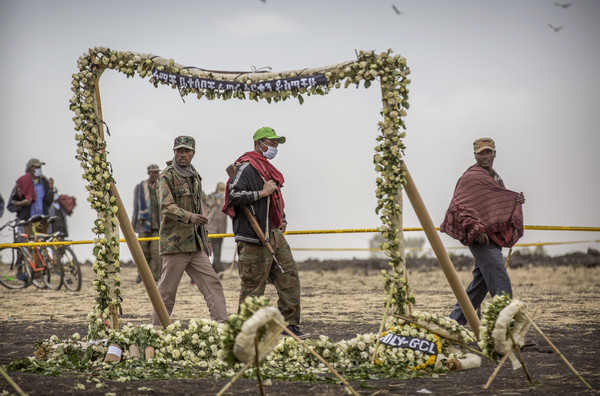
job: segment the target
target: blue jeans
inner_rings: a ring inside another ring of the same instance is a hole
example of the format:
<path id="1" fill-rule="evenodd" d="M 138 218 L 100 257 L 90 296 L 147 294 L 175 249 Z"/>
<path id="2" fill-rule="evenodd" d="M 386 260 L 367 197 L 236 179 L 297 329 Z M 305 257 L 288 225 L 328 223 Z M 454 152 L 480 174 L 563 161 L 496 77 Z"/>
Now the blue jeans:
<path id="1" fill-rule="evenodd" d="M 475 259 L 475 264 L 473 272 L 473 279 L 467 288 L 466 292 L 473 306 L 477 311 L 480 317 L 480 306 L 488 292 L 493 296 L 506 292 L 512 296 L 512 289 L 510 279 L 506 270 L 504 260 L 502 256 L 502 248 L 496 244 L 491 242 L 489 245 L 481 245 L 473 242 L 469 247 Z M 449 317 L 456 320 L 459 324 L 463 325 L 468 322 L 458 303 L 456 303 L 454 308 Z"/>

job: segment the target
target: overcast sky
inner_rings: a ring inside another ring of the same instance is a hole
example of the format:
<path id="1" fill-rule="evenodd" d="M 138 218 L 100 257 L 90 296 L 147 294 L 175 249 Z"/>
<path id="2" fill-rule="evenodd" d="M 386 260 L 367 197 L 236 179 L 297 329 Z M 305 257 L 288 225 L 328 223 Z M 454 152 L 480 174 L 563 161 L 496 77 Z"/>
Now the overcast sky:
<path id="1" fill-rule="evenodd" d="M 496 168 L 509 189 L 525 193 L 524 217 L 526 225 L 599 226 L 600 112 L 600 1 L 575 1 L 566 9 L 549 0 L 427 1 L 285 1 L 281 0 L 197 1 L 56 1 L 0 0 L 0 41 L 2 88 L 0 95 L 0 193 L 6 198 L 29 158 L 44 160 L 43 174 L 53 177 L 60 193 L 77 196 L 78 205 L 69 220 L 71 237 L 76 240 L 93 239 L 91 229 L 95 213 L 89 208 L 79 163 L 74 157 L 76 147 L 69 105 L 71 74 L 77 71 L 76 59 L 93 46 L 157 54 L 186 65 L 219 70 L 248 70 L 268 66 L 277 71 L 322 66 L 355 59 L 355 50 L 388 50 L 405 56 L 411 69 L 410 108 L 407 118 L 406 162 L 435 224 L 440 226 L 458 177 L 473 163 L 472 141 L 485 135 L 497 140 Z M 284 191 L 289 230 L 305 230 L 379 227 L 379 219 L 375 212 L 375 174 L 372 161 L 381 107 L 380 87 L 339 89 L 326 96 L 307 97 L 302 107 L 294 100 L 279 104 L 236 101 L 181 100 L 176 90 L 165 87 L 154 88 L 145 78 L 128 79 L 122 74 L 108 69 L 99 80 L 104 118 L 109 127 L 108 150 L 120 193 L 131 215 L 134 185 L 147 177 L 146 166 L 153 162 L 163 166 L 172 156 L 172 141 L 180 133 L 195 136 L 198 148 L 193 162 L 203 177 L 205 192 L 213 192 L 217 182 L 226 180 L 225 167 L 252 146 L 252 133 L 261 126 L 270 126 L 288 139 L 273 162 L 286 176 Z M 292 248 L 366 248 L 373 234 L 288 236 Z M 600 239 L 600 233 L 543 231 L 526 231 L 520 243 Z M 296 251 L 296 258 L 368 257 L 367 252 L 342 252 Z M 600 247 L 598 242 L 546 247 L 549 254 Z M 404 226 L 421 226 L 406 199 Z M 226 241 L 223 256 L 227 261 L 233 256 L 232 240 Z M 77 251 L 81 257 L 91 257 L 91 246 L 78 246 Z M 444 234 L 442 239 L 449 247 L 461 245 Z M 121 247 L 124 260 L 131 257 L 125 244 Z M 14 215 L 6 211 L 0 222 L 5 223 Z M 6 242 L 11 238 L 4 232 L 0 240 Z M 549 25 L 564 27 L 556 33 Z M 396 15 L 392 3 L 403 13 Z"/>

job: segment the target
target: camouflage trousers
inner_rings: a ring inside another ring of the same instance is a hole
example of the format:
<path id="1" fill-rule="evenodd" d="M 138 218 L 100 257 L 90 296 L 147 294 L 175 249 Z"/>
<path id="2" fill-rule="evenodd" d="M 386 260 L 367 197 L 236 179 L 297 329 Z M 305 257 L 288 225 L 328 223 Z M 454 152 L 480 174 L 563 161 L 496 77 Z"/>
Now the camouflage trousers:
<path id="1" fill-rule="evenodd" d="M 159 240 L 153 240 L 151 241 L 139 241 L 142 251 L 145 257 L 151 271 L 154 279 L 157 284 L 160 279 L 162 268 L 162 259 L 159 254 Z M 159 237 L 159 231 L 158 229 L 151 232 L 142 232 L 138 234 L 139 238 Z"/>
<path id="2" fill-rule="evenodd" d="M 268 282 L 275 286 L 278 296 L 278 308 L 289 325 L 300 325 L 300 294 L 301 290 L 298 269 L 288 245 L 281 231 L 277 229 L 272 231 L 270 241 L 278 261 L 286 273 L 282 273 L 275 263 L 271 255 L 265 246 L 242 242 L 236 243 L 239 257 L 239 272 L 241 280 L 241 285 L 239 297 L 239 304 L 248 296 L 263 296 Z"/>

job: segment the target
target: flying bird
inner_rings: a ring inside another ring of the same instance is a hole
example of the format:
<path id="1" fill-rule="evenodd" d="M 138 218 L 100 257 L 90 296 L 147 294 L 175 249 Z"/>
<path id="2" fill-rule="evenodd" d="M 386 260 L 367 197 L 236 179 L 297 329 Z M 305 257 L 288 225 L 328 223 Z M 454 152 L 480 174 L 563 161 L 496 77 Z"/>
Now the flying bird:
<path id="1" fill-rule="evenodd" d="M 555 6 L 564 8 L 564 9 L 568 8 L 573 4 L 571 3 L 562 3 L 554 2 Z"/>
<path id="2" fill-rule="evenodd" d="M 554 30 L 556 32 L 558 32 L 563 29 L 563 26 L 553 26 L 553 25 L 549 23 L 550 24 L 548 24 L 550 28 Z"/>
<path id="3" fill-rule="evenodd" d="M 404 13 L 402 12 L 394 5 L 392 5 L 392 7 L 396 14 L 401 15 Z"/>

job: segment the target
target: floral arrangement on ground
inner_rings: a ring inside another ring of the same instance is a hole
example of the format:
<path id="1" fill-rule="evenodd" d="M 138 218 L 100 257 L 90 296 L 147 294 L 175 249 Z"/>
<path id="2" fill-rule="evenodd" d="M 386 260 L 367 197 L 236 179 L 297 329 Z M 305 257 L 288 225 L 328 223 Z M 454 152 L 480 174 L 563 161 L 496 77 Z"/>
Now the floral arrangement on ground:
<path id="1" fill-rule="evenodd" d="M 197 377 L 230 378 L 243 366 L 232 354 L 233 343 L 243 324 L 253 313 L 270 304 L 266 297 L 248 298 L 242 305 L 239 314 L 232 315 L 224 324 L 205 319 L 191 319 L 185 329 L 179 321 L 162 330 L 149 324 L 141 325 L 128 324 L 119 330 L 107 329 L 108 337 L 104 342 L 88 339 L 77 334 L 62 340 L 55 336 L 37 343 L 34 356 L 21 359 L 12 363 L 7 369 L 41 373 L 51 375 L 64 375 L 67 371 L 91 373 L 89 381 L 101 378 L 123 381 L 153 378 L 182 378 Z M 375 363 L 371 365 L 371 358 L 377 345 L 377 335 L 373 333 L 361 334 L 352 339 L 333 342 L 326 335 L 299 343 L 291 337 L 282 337 L 271 354 L 264 359 L 260 368 L 264 379 L 338 382 L 328 372 L 327 368 L 306 349 L 311 348 L 347 379 L 386 378 L 409 378 L 426 374 L 433 375 L 436 355 L 443 353 L 460 358 L 463 353 L 451 350 L 451 342 L 429 331 L 399 319 L 393 319 L 387 326 L 382 338 L 391 333 L 400 336 L 417 338 L 435 343 L 437 349 L 434 354 L 408 348 L 392 347 L 380 344 L 375 355 Z M 474 341 L 474 335 L 453 320 L 427 313 L 415 312 L 413 319 L 428 320 L 446 330 L 465 343 Z M 110 344 L 119 346 L 124 351 L 120 362 L 104 362 Z M 147 347 L 154 347 L 154 356 L 146 361 L 145 356 L 135 357 L 129 352 L 132 345 L 138 345 L 142 351 Z M 249 378 L 256 377 L 256 368 L 250 368 L 244 375 Z"/>

